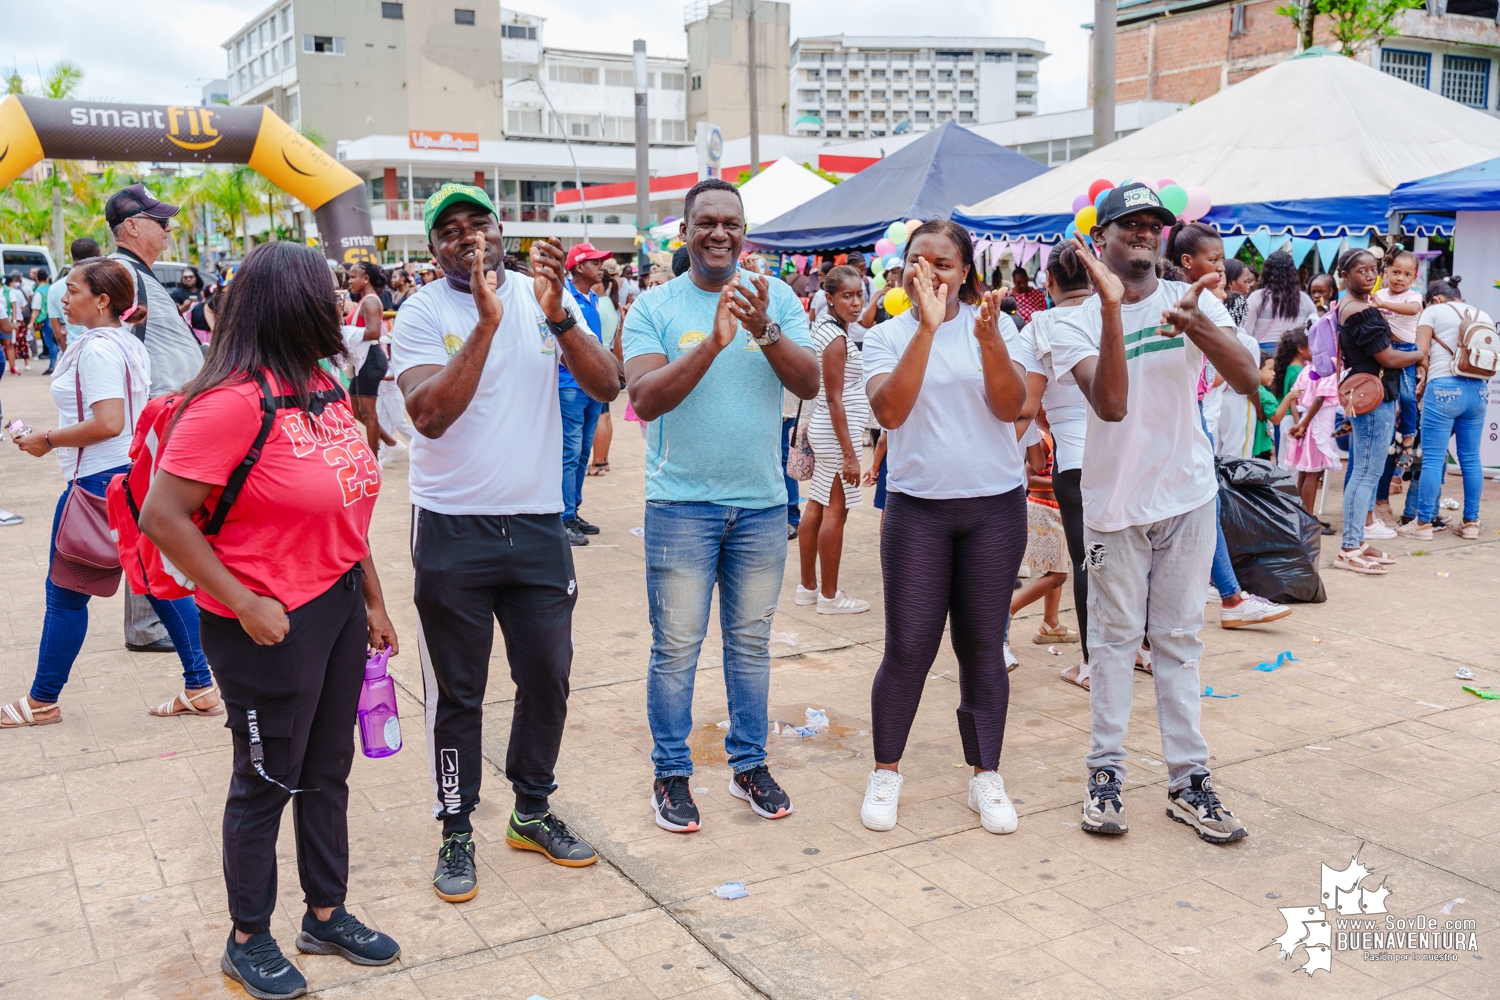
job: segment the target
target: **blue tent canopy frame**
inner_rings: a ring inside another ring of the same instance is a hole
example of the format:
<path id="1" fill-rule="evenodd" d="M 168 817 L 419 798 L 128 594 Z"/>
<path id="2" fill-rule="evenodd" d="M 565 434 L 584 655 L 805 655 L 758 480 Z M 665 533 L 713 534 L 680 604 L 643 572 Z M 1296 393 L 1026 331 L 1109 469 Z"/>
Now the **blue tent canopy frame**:
<path id="1" fill-rule="evenodd" d="M 956 205 L 974 203 L 1044 173 L 1047 168 L 950 121 L 802 205 L 755 228 L 746 238 L 755 248 L 771 252 L 800 253 L 868 247 L 881 238 L 892 221 L 911 219 L 949 218 Z"/>
<path id="2" fill-rule="evenodd" d="M 1451 213 L 1459 211 L 1500 211 L 1500 157 L 1455 170 L 1398 185 L 1388 198 L 1388 210 L 1392 212 L 1413 213 Z"/>

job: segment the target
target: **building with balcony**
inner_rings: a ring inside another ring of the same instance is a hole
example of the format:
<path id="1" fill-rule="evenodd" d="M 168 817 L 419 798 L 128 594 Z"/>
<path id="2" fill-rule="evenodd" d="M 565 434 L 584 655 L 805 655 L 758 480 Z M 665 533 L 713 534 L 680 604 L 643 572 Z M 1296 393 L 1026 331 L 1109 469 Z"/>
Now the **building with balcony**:
<path id="1" fill-rule="evenodd" d="M 950 119 L 966 126 L 1011 120 L 1037 113 L 1038 65 L 1048 54 L 1042 41 L 1028 38 L 837 35 L 797 39 L 791 50 L 791 99 L 787 107 L 788 134 L 850 139 L 875 138 L 929 130 Z"/>

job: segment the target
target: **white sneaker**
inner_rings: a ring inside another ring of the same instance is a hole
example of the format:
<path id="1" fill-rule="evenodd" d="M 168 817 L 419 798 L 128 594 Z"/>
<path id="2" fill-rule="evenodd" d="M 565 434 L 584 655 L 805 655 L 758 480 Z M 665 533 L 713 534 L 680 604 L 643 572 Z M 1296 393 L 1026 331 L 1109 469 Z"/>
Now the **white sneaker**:
<path id="1" fill-rule="evenodd" d="M 31 371 L 31 364 L 29 360 L 25 362 L 24 371 Z"/>
<path id="2" fill-rule="evenodd" d="M 898 802 L 904 778 L 895 770 L 877 769 L 870 773 L 866 793 L 860 814 L 862 823 L 867 829 L 878 832 L 889 831 L 897 825 Z"/>
<path id="3" fill-rule="evenodd" d="M 1004 661 L 1007 672 L 1011 672 L 1018 667 L 1019 662 L 1012 652 L 1009 642 L 1007 640 L 1003 646 L 1003 651 Z"/>
<path id="4" fill-rule="evenodd" d="M 24 522 L 24 518 L 20 515 L 1 509 L 0 510 L 0 526 L 11 526 L 18 525 Z"/>
<path id="5" fill-rule="evenodd" d="M 1210 584 L 1207 589 L 1206 603 L 1211 603 L 1221 601 L 1221 596 L 1217 588 Z"/>
<path id="6" fill-rule="evenodd" d="M 797 584 L 795 602 L 799 606 L 811 606 L 817 604 L 820 596 L 819 591 L 815 588 L 811 589 L 805 588 L 799 583 Z"/>
<path id="7" fill-rule="evenodd" d="M 1365 540 L 1376 539 L 1392 539 L 1397 537 L 1396 531 L 1383 523 L 1377 519 L 1373 524 L 1366 524 L 1364 528 L 1364 534 L 1363 536 Z"/>
<path id="8" fill-rule="evenodd" d="M 996 771 L 986 771 L 972 776 L 969 783 L 968 806 L 980 815 L 983 828 L 990 833 L 1003 834 L 1014 832 L 1018 826 L 1018 816 L 1005 791 L 1003 779 Z"/>
<path id="9" fill-rule="evenodd" d="M 408 451 L 408 447 L 405 443 L 398 440 L 394 446 L 386 445 L 382 443 L 379 450 L 379 464 L 384 468 Z"/>
<path id="10" fill-rule="evenodd" d="M 1257 596 L 1245 593 L 1240 604 L 1232 608 L 1220 607 L 1221 628 L 1233 628 L 1264 623 L 1284 618 L 1292 613 L 1292 608 L 1273 603 Z"/>
<path id="11" fill-rule="evenodd" d="M 855 614 L 869 611 L 870 605 L 868 601 L 854 598 L 841 589 L 836 591 L 835 597 L 830 599 L 819 594 L 817 598 L 817 614 Z"/>

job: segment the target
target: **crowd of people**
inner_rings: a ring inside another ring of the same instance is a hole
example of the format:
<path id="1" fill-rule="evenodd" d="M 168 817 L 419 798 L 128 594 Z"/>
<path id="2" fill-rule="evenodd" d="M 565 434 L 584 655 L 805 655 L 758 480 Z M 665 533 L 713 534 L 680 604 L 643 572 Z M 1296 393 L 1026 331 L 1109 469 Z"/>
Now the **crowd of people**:
<path id="1" fill-rule="evenodd" d="M 27 314 L 6 294 L 6 355 L 41 321 L 57 426 L 8 428 L 22 452 L 55 455 L 69 481 L 56 506 L 41 647 L 30 693 L 0 709 L 0 729 L 60 724 L 63 691 L 87 630 L 89 596 L 114 591 L 78 557 L 107 495 L 127 578 L 127 644 L 180 656 L 184 687 L 152 715 L 227 716 L 234 752 L 222 834 L 231 928 L 220 966 L 256 997 L 297 997 L 307 985 L 271 934 L 281 814 L 292 801 L 305 906 L 297 948 L 375 966 L 397 960 L 400 946 L 347 911 L 347 807 L 355 715 L 369 651 L 400 652 L 368 537 L 385 465 L 408 454 L 417 639 L 438 846 L 433 888 L 444 901 L 466 902 L 480 891 L 473 820 L 485 771 L 480 736 L 496 624 L 516 688 L 504 772 L 514 794 L 504 840 L 567 868 L 593 864 L 598 854 L 551 809 L 568 705 L 578 584 L 571 551 L 600 530 L 581 516 L 587 476 L 608 474 L 612 402 L 645 436 L 645 587 L 652 638 L 645 688 L 655 824 L 677 834 L 703 829 L 691 782 L 694 685 L 716 587 L 723 644 L 730 793 L 767 821 L 791 815 L 794 799 L 768 769 L 770 637 L 793 540 L 801 563 L 793 600 L 828 615 L 867 612 L 840 572 L 847 516 L 875 486 L 886 643 L 869 695 L 874 762 L 859 817 L 874 832 L 897 826 L 906 743 L 947 626 L 959 667 L 958 743 L 969 766 L 968 804 L 991 834 L 1019 828 L 1000 768 L 1010 699 L 1012 616 L 1037 600 L 1044 610 L 1031 642 L 1079 645 L 1061 678 L 1090 692 L 1091 725 L 1081 829 L 1102 836 L 1128 832 L 1122 792 L 1135 671 L 1152 677 L 1167 773 L 1167 814 L 1212 844 L 1240 841 L 1248 832 L 1215 792 L 1199 715 L 1206 587 L 1225 629 L 1274 622 L 1292 610 L 1241 590 L 1220 521 L 1215 457 L 1266 458 L 1295 471 L 1307 510 L 1349 438 L 1339 569 L 1379 576 L 1396 560 L 1368 539 L 1433 537 L 1448 437 L 1455 436 L 1465 495 L 1460 535 L 1478 537 L 1478 444 L 1488 388 L 1465 364 L 1467 338 L 1492 320 L 1463 302 L 1454 276 L 1415 292 L 1416 258 L 1352 249 L 1305 290 L 1289 254 L 1272 253 L 1257 277 L 1202 223 L 1180 225 L 1149 186 L 1126 183 L 1101 199 L 1093 232 L 1054 249 L 1035 280 L 1022 268 L 987 288 L 963 227 L 935 219 L 911 230 L 901 270 L 884 276 L 910 303 L 892 315 L 856 252 L 804 274 L 779 275 L 745 248 L 744 208 L 734 185 L 709 178 L 687 192 L 675 259 L 636 278 L 605 250 L 538 239 L 524 257 L 505 254 L 496 209 L 482 188 L 450 183 L 423 206 L 433 263 L 412 271 L 365 262 L 332 268 L 316 250 L 285 241 L 261 245 L 210 281 L 191 267 L 170 293 L 150 272 L 178 210 L 137 184 L 111 197 L 105 214 L 117 252 L 75 241 L 72 266 L 49 285 L 39 274 Z M 1340 375 L 1317 378 L 1309 329 L 1330 310 L 1337 319 Z M 1389 525 L 1388 493 L 1412 477 L 1402 523 Z M 1070 573 L 1078 629 L 1058 613 Z"/>

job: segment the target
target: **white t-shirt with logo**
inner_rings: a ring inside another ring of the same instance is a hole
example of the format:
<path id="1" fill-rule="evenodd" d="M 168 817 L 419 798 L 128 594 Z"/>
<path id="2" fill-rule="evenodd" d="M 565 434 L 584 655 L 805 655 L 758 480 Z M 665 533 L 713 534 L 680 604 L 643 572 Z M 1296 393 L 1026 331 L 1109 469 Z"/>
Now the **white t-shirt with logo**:
<path id="1" fill-rule="evenodd" d="M 497 291 L 504 310 L 474 396 L 466 409 L 439 439 L 415 435 L 410 444 L 410 494 L 413 505 L 438 513 L 452 515 L 499 515 L 561 513 L 562 427 L 558 390 L 559 351 L 535 295 L 532 278 L 509 271 Z M 398 311 L 393 332 L 392 355 L 396 377 L 412 367 L 445 364 L 467 341 L 479 319 L 472 294 L 459 292 L 442 279 L 421 287 Z M 580 325 L 585 321 L 571 297 L 564 292 L 561 302 Z"/>
<path id="2" fill-rule="evenodd" d="M 900 427 L 889 430 L 887 490 L 927 499 L 944 499 L 1001 495 L 1025 484 L 1024 455 L 1018 444 L 1014 424 L 995 419 L 986 402 L 979 345 L 973 331 L 978 309 L 961 303 L 957 317 L 940 325 L 935 334 L 922 385 L 910 415 Z M 862 361 L 866 392 L 873 377 L 892 372 L 918 329 L 917 319 L 910 310 L 870 329 L 865 338 Z M 1013 360 L 1025 366 L 1029 352 L 1009 316 L 1001 314 L 999 329 Z"/>
<path id="3" fill-rule="evenodd" d="M 1120 422 L 1106 422 L 1089 407 L 1081 485 L 1085 525 L 1098 532 L 1118 531 L 1131 526 L 1147 525 L 1181 515 L 1213 500 L 1217 491 L 1212 447 L 1201 426 L 1195 390 L 1204 354 L 1183 334 L 1161 335 L 1163 313 L 1189 292 L 1189 284 L 1159 280 L 1156 290 L 1142 301 L 1121 305 L 1128 378 L 1127 415 Z M 1101 303 L 1097 294 L 1058 323 L 1051 335 L 1053 363 L 1060 380 L 1076 385 L 1071 371 L 1083 358 L 1098 357 L 1102 329 Z M 1232 329 L 1236 326 L 1217 297 L 1206 291 L 1200 296 L 1199 307 L 1217 327 Z"/>
<path id="4" fill-rule="evenodd" d="M 1020 335 L 1031 347 L 1032 361 L 1026 365 L 1028 371 L 1044 375 L 1048 381 L 1041 400 L 1054 442 L 1054 471 L 1059 472 L 1082 468 L 1089 406 L 1076 384 L 1065 384 L 1058 380 L 1052 358 L 1051 336 L 1058 323 L 1079 306 L 1055 307 L 1034 314 Z"/>
<path id="5" fill-rule="evenodd" d="M 1430 347 L 1427 374 L 1427 380 L 1444 377 L 1471 377 L 1454 372 L 1454 352 L 1459 350 L 1459 331 L 1463 317 L 1476 316 L 1481 322 L 1494 323 L 1489 315 L 1476 307 L 1463 302 L 1444 303 L 1427 306 L 1417 319 L 1417 327 L 1428 326 L 1432 328 L 1434 341 L 1439 341 L 1449 349 L 1436 343 Z"/>

